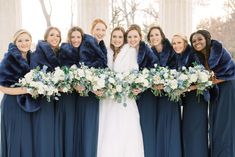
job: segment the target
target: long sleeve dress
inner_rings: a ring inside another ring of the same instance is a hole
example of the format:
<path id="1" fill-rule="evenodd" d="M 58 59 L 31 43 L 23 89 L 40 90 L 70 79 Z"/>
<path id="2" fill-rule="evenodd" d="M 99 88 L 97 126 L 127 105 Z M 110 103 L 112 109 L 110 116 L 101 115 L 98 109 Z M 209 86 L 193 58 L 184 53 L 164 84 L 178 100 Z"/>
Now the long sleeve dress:
<path id="1" fill-rule="evenodd" d="M 139 114 L 136 102 L 134 99 L 130 99 L 127 95 L 125 100 L 126 106 L 124 106 L 123 103 L 119 103 L 114 100 L 110 98 L 106 98 L 100 101 L 99 129 L 98 144 L 98 152 L 97 156 L 100 157 L 144 157 L 144 152 L 142 136 L 139 118 Z M 125 72 L 130 72 L 133 70 L 138 70 L 137 57 L 137 52 L 127 44 L 122 47 L 114 62 L 113 61 L 113 51 L 109 48 L 108 54 L 108 58 L 109 68 L 118 73 Z"/>

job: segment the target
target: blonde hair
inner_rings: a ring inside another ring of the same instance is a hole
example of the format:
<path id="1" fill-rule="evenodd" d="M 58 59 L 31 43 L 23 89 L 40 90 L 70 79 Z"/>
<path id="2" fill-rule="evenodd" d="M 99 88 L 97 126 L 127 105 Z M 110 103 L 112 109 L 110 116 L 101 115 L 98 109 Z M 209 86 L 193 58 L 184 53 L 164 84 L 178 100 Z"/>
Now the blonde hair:
<path id="1" fill-rule="evenodd" d="M 91 28 L 90 32 L 91 30 L 91 35 L 92 33 L 92 32 L 95 26 L 99 23 L 101 23 L 105 25 L 105 26 L 107 30 L 107 26 L 105 22 L 101 19 L 95 19 L 92 23 Z"/>
<path id="2" fill-rule="evenodd" d="M 29 36 L 32 42 L 32 37 L 30 33 L 26 30 L 25 29 L 21 29 L 19 30 L 14 34 L 13 39 L 13 43 L 16 44 L 16 41 L 21 34 L 25 34 L 29 35 Z"/>
<path id="3" fill-rule="evenodd" d="M 173 38 L 175 37 L 179 37 L 180 38 L 185 42 L 185 46 L 187 46 L 189 44 L 188 41 L 187 36 L 183 34 L 179 33 L 177 33 L 173 35 L 171 43 L 172 41 L 173 43 Z"/>

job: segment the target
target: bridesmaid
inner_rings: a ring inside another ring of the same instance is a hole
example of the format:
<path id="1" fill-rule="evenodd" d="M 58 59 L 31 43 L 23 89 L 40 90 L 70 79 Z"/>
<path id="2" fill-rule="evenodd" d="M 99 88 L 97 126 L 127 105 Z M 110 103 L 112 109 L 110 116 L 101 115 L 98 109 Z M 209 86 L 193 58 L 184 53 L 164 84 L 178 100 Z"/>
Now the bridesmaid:
<path id="1" fill-rule="evenodd" d="M 11 85 L 17 83 L 19 79 L 23 77 L 30 69 L 29 62 L 30 64 L 30 57 L 31 53 L 30 49 L 32 41 L 32 37 L 28 31 L 21 29 L 15 33 L 13 43 L 9 44 L 8 52 L 5 55 L 0 65 L 0 89 L 4 94 L 1 104 L 1 157 L 33 157 L 33 140 L 31 115 L 30 110 L 27 110 L 27 108 L 21 108 L 20 104 L 25 105 L 21 103 L 21 99 L 23 102 L 23 95 L 27 94 L 27 89 L 23 87 L 11 87 Z"/>
<path id="2" fill-rule="evenodd" d="M 97 154 L 98 132 L 99 124 L 98 125 L 99 119 L 99 101 L 94 94 L 103 94 L 99 91 L 95 91 L 94 93 L 90 92 L 88 97 L 80 97 L 78 106 L 77 111 L 81 115 L 78 115 L 77 121 L 82 123 L 75 129 L 81 128 L 81 134 L 76 136 L 76 145 L 80 144 L 82 147 L 79 153 L 76 149 L 75 156 L 90 157 L 95 157 Z M 84 63 L 87 67 L 102 68 L 107 68 L 107 50 L 105 44 L 103 40 L 106 32 L 107 26 L 103 20 L 99 19 L 95 19 L 92 23 L 91 32 L 92 36 L 85 34 L 81 45 L 79 54 L 80 62 Z M 76 132 L 79 134 L 79 131 Z"/>
<path id="3" fill-rule="evenodd" d="M 208 106 L 207 103 L 202 96 L 197 97 L 195 89 L 196 88 L 192 86 L 186 94 L 182 99 L 183 110 L 182 131 L 184 157 L 208 157 L 209 153 L 208 148 L 208 115 L 207 110 Z M 188 67 L 193 66 L 193 63 L 198 63 L 199 65 L 199 60 L 195 53 L 192 51 L 191 47 L 188 43 L 187 37 L 183 35 L 179 34 L 175 34 L 172 39 L 172 45 L 175 53 L 176 61 L 176 70 L 181 71 L 183 66 Z"/>
<path id="4" fill-rule="evenodd" d="M 217 87 L 219 93 L 217 99 L 215 97 L 215 92 L 211 94 L 212 98 L 211 112 L 210 129 L 211 136 L 210 140 L 211 152 L 211 156 L 216 157 L 230 157 L 235 156 L 235 108 L 234 104 L 235 100 L 235 63 L 230 54 L 223 46 L 221 43 L 216 40 L 211 39 L 211 36 L 209 32 L 205 30 L 199 30 L 191 34 L 190 39 L 193 49 L 199 57 L 202 64 L 209 70 L 214 72 L 215 76 L 213 79 L 213 83 L 218 86 Z"/>
<path id="5" fill-rule="evenodd" d="M 147 90 L 139 95 L 139 99 L 137 101 L 140 118 L 141 128 L 143 136 L 144 148 L 145 157 L 154 157 L 156 156 L 155 149 L 156 151 L 155 145 L 156 147 L 156 136 L 157 114 L 157 107 L 156 103 L 157 103 L 155 96 L 152 93 L 150 89 Z M 132 47 L 136 49 L 138 53 L 137 60 L 139 66 L 139 70 L 141 70 L 144 68 L 152 68 L 157 61 L 157 59 L 155 55 L 154 55 L 152 51 L 146 43 L 142 41 L 142 38 L 141 29 L 138 25 L 134 24 L 130 26 L 126 32 L 127 40 L 128 44 Z M 135 90 L 136 94 L 137 94 L 142 91 Z"/>
<path id="6" fill-rule="evenodd" d="M 55 156 L 55 111 L 56 103 L 54 99 L 49 102 L 48 103 L 47 98 L 43 97 L 42 98 L 38 98 L 38 103 L 40 107 L 40 110 L 39 110 L 33 114 L 34 132 L 34 144 L 35 148 L 34 153 L 34 157 L 51 157 Z M 55 67 L 60 66 L 59 59 L 58 61 L 59 48 L 59 44 L 61 41 L 61 34 L 60 30 L 56 27 L 49 27 L 46 31 L 44 35 L 44 40 L 38 42 L 36 49 L 32 56 L 32 60 L 30 66 L 33 68 L 39 66 L 41 69 L 44 65 L 48 67 L 47 71 L 53 71 Z"/>
<path id="7" fill-rule="evenodd" d="M 180 107 L 178 103 L 168 100 L 170 99 L 166 96 L 158 96 L 157 98 L 156 96 L 157 102 L 157 127 L 156 134 L 157 132 L 156 143 L 156 156 L 165 157 L 180 157 L 182 156 L 181 147 L 181 141 L 180 120 L 181 122 L 180 115 Z M 157 26 L 154 26 L 149 29 L 149 31 L 147 35 L 147 39 L 150 43 L 152 47 L 152 49 L 155 55 L 158 59 L 158 63 L 157 64 L 164 67 L 170 66 L 174 62 L 173 58 L 173 54 L 172 47 L 169 41 L 165 36 L 161 28 Z"/>
<path id="8" fill-rule="evenodd" d="M 69 93 L 62 93 L 56 106 L 56 133 L 55 137 L 56 143 L 56 157 L 72 157 L 74 152 L 74 139 L 75 120 L 76 112 L 75 114 L 77 100 L 79 96 L 76 92 L 73 92 Z M 79 61 L 79 51 L 81 43 L 83 38 L 83 34 L 84 34 L 82 29 L 78 27 L 71 27 L 68 32 L 67 39 L 67 43 L 62 43 L 61 47 L 60 48 L 59 61 L 60 59 L 61 66 L 67 66 L 68 68 L 75 64 L 79 67 L 80 66 Z M 76 149 L 78 149 L 78 146 L 76 146 Z"/>

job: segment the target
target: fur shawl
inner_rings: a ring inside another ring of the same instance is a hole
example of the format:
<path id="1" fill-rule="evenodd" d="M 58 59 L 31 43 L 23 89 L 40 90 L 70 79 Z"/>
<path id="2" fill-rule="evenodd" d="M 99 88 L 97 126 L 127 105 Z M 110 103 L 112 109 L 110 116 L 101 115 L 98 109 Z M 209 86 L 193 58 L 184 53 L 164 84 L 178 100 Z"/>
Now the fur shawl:
<path id="1" fill-rule="evenodd" d="M 56 54 L 51 47 L 46 41 L 39 41 L 36 48 L 35 52 L 32 55 L 32 57 L 30 67 L 32 68 L 36 68 L 38 65 L 41 69 L 44 65 L 48 67 L 47 71 L 53 71 L 55 67 L 60 66 L 60 64 Z"/>
<path id="2" fill-rule="evenodd" d="M 79 55 L 80 61 L 81 62 L 90 67 L 99 68 L 106 68 L 107 66 L 107 50 L 105 45 L 103 41 L 99 41 L 101 42 L 98 44 L 95 38 L 89 35 L 85 34 L 82 42 L 80 47 L 80 51 Z"/>
<path id="3" fill-rule="evenodd" d="M 145 42 L 141 41 L 140 44 L 138 52 L 137 61 L 139 65 L 139 69 L 142 70 L 144 68 L 153 68 L 155 63 L 156 65 L 157 63 L 157 59 L 156 55 L 154 55 L 152 50 L 151 49 Z"/>
<path id="4" fill-rule="evenodd" d="M 75 64 L 79 67 L 80 67 L 79 60 L 79 48 L 74 48 L 71 44 L 67 43 L 62 43 L 61 47 L 60 48 L 59 60 L 61 64 L 61 66 L 67 66 L 69 67 L 73 65 L 74 64 Z"/>
<path id="5" fill-rule="evenodd" d="M 31 52 L 28 52 L 27 55 L 27 61 L 22 57 L 21 53 L 14 43 L 10 43 L 9 46 L 8 51 L 5 55 L 0 65 L 0 85 L 2 86 L 9 87 L 14 84 L 17 83 L 20 78 L 24 77 L 25 74 L 30 71 L 30 67 L 29 64 L 31 60 L 30 58 L 31 54 Z M 37 100 L 33 100 L 31 96 L 29 94 L 26 94 L 22 95 L 16 95 L 18 104 L 21 108 L 27 112 L 32 112 L 37 110 L 38 109 L 38 105 Z"/>
<path id="6" fill-rule="evenodd" d="M 170 62 L 172 62 L 173 57 L 174 53 L 173 52 L 172 47 L 168 39 L 166 39 L 163 44 L 163 48 L 162 52 L 156 52 L 158 51 L 154 48 L 156 47 L 152 47 L 152 49 L 154 53 L 157 57 L 157 64 L 164 67 L 169 66 L 170 66 Z"/>

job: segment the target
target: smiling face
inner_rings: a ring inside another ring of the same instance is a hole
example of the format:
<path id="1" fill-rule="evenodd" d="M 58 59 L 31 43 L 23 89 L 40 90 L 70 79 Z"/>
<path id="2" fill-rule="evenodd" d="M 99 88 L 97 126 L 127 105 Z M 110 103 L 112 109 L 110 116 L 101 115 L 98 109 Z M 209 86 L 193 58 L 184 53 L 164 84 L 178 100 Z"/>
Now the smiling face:
<path id="1" fill-rule="evenodd" d="M 141 37 L 137 30 L 132 30 L 128 32 L 127 37 L 127 42 L 131 47 L 136 48 L 138 47 L 141 40 Z"/>
<path id="2" fill-rule="evenodd" d="M 98 42 L 99 43 L 102 39 L 103 41 L 106 31 L 106 26 L 102 23 L 97 23 L 92 30 L 92 34 L 96 39 Z"/>
<path id="3" fill-rule="evenodd" d="M 20 52 L 25 53 L 27 53 L 30 49 L 32 41 L 30 36 L 26 33 L 23 33 L 19 35 L 16 40 L 15 43 L 17 47 L 20 51 Z"/>
<path id="4" fill-rule="evenodd" d="M 115 30 L 112 34 L 111 39 L 111 43 L 114 47 L 115 48 L 120 48 L 124 43 L 124 35 L 122 31 L 120 30 Z"/>
<path id="5" fill-rule="evenodd" d="M 80 45 L 82 41 L 82 37 L 81 32 L 77 31 L 73 31 L 71 34 L 70 39 L 70 41 L 73 47 L 78 48 Z"/>
<path id="6" fill-rule="evenodd" d="M 204 36 L 198 33 L 196 34 L 194 34 L 192 38 L 192 45 L 196 51 L 202 51 L 206 49 L 206 40 Z"/>
<path id="7" fill-rule="evenodd" d="M 161 45 L 162 41 L 162 37 L 159 29 L 152 29 L 149 36 L 149 40 L 152 47 L 153 45 L 155 47 Z"/>
<path id="8" fill-rule="evenodd" d="M 50 45 L 53 49 L 54 49 L 58 47 L 61 40 L 61 37 L 59 32 L 55 29 L 51 29 L 49 32 L 47 38 L 46 36 L 46 40 Z"/>
<path id="9" fill-rule="evenodd" d="M 178 36 L 174 36 L 172 39 L 172 44 L 173 48 L 176 53 L 181 54 L 185 49 L 187 45 L 184 40 L 180 37 Z"/>

